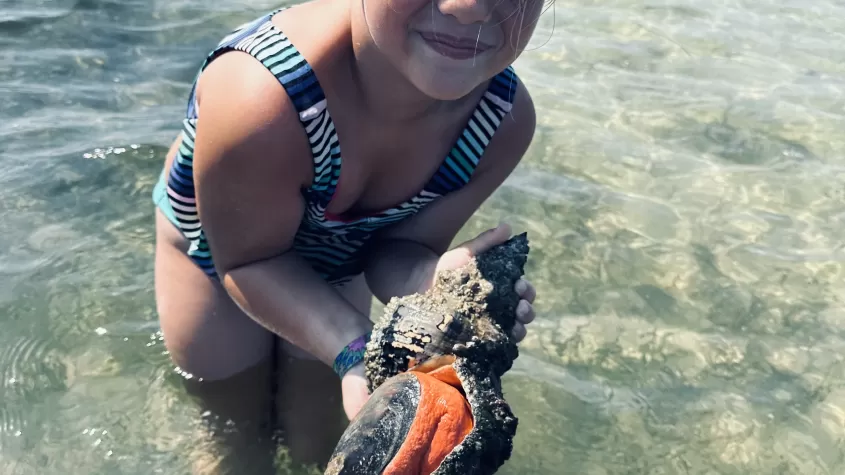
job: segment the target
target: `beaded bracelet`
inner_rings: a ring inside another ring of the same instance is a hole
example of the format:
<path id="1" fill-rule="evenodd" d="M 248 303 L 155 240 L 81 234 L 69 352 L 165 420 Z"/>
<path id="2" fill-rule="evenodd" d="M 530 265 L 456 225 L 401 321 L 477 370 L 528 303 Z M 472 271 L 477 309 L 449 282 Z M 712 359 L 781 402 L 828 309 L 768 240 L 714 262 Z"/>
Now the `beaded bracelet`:
<path id="1" fill-rule="evenodd" d="M 354 340 L 344 347 L 342 351 L 336 357 L 333 364 L 333 368 L 340 378 L 343 378 L 350 368 L 363 361 L 366 349 L 366 345 L 369 341 L 371 333 L 369 332 Z"/>

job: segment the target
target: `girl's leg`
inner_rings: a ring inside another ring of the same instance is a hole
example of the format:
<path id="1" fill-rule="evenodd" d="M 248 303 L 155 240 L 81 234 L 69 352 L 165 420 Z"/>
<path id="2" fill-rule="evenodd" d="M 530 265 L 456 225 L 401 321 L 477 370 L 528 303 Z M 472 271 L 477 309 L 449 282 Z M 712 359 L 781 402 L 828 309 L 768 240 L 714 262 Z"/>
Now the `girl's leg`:
<path id="1" fill-rule="evenodd" d="M 332 369 L 302 350 L 277 337 L 256 323 L 239 309 L 218 282 L 208 279 L 185 254 L 189 244 L 160 211 L 156 210 L 157 241 L 156 246 L 155 281 L 158 312 L 166 346 L 174 363 L 195 377 L 185 382 L 189 391 L 199 399 L 203 412 L 207 411 L 223 425 L 234 425 L 216 430 L 214 443 L 233 455 L 224 458 L 234 473 L 273 473 L 270 465 L 275 452 L 269 443 L 275 427 L 284 431 L 284 441 L 294 462 L 324 466 L 348 422 L 343 410 L 339 380 Z M 373 296 L 361 275 L 337 290 L 362 313 L 369 315 Z M 215 473 L 228 473 L 218 468 Z"/>
<path id="2" fill-rule="evenodd" d="M 156 225 L 155 287 L 158 313 L 165 344 L 174 363 L 195 377 L 185 381 L 188 392 L 198 400 L 203 419 L 208 425 L 197 444 L 193 459 L 194 473 L 273 474 L 272 413 L 273 362 L 272 355 L 274 335 L 246 316 L 230 299 L 220 284 L 209 279 L 185 254 L 188 243 L 157 208 Z"/>

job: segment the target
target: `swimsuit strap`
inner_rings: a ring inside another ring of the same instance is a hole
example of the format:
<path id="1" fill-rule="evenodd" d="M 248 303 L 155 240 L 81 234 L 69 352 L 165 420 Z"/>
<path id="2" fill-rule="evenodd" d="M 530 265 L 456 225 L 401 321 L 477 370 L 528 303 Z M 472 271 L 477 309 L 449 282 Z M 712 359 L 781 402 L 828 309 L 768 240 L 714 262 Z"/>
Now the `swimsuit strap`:
<path id="1" fill-rule="evenodd" d="M 513 101 L 518 85 L 518 79 L 511 65 L 491 79 L 488 87 L 458 139 L 437 171 L 426 186 L 425 190 L 438 195 L 444 195 L 459 189 L 469 182 L 486 149 L 505 116 L 511 111 Z"/>
<path id="2" fill-rule="evenodd" d="M 281 8 L 239 27 L 222 40 L 215 50 L 208 56 L 200 72 L 219 56 L 227 52 L 235 50 L 247 53 L 257 59 L 281 84 L 295 107 L 310 144 L 314 168 L 314 176 L 310 190 L 322 201 L 328 202 L 334 193 L 340 174 L 341 157 L 339 144 L 334 125 L 328 113 L 325 95 L 313 70 L 304 57 L 291 42 L 287 36 L 272 23 L 273 16 L 286 8 Z M 196 116 L 196 100 L 192 91 L 188 112 L 188 117 Z"/>

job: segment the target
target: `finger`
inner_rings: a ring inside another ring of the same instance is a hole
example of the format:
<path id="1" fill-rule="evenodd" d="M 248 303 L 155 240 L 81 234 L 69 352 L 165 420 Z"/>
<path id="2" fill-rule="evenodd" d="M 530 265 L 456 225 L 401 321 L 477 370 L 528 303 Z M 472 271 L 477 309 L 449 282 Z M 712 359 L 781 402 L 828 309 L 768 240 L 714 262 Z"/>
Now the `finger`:
<path id="1" fill-rule="evenodd" d="M 523 340 L 527 334 L 527 331 L 524 325 L 518 322 L 513 326 L 512 335 L 517 342 L 519 342 Z"/>
<path id="2" fill-rule="evenodd" d="M 516 309 L 516 313 L 517 321 L 523 324 L 527 324 L 532 322 L 535 318 L 535 314 L 532 305 L 528 301 L 524 300 L 520 300 L 518 304 Z"/>
<path id="3" fill-rule="evenodd" d="M 536 297 L 536 290 L 530 282 L 523 278 L 520 278 L 515 285 L 515 290 L 520 297 L 530 303 L 533 303 Z"/>
<path id="4" fill-rule="evenodd" d="M 470 240 L 465 242 L 459 246 L 467 250 L 471 256 L 476 256 L 495 246 L 504 242 L 510 237 L 512 233 L 510 225 L 506 223 L 501 223 L 496 227 L 483 232 L 476 237 Z"/>

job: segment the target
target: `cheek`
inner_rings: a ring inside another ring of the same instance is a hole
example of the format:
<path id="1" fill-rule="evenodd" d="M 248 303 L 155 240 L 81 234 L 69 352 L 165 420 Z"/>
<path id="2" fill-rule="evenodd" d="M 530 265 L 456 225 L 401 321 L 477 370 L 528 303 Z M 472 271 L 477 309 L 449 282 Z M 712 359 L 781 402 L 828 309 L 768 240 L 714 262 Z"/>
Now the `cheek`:
<path id="1" fill-rule="evenodd" d="M 366 19 L 370 32 L 381 48 L 394 49 L 403 45 L 410 29 L 414 23 L 414 19 L 420 16 L 420 12 L 430 5 L 430 0 L 364 0 Z"/>
<path id="2" fill-rule="evenodd" d="M 512 51 L 520 51 L 526 47 L 532 36 L 539 18 L 543 11 L 544 4 L 544 0 L 498 0 L 507 5 L 510 11 L 504 17 L 502 27 L 507 41 L 506 48 Z"/>
<path id="3" fill-rule="evenodd" d="M 431 17 L 431 7 L 434 5 L 433 0 L 365 0 L 367 8 L 367 16 L 372 26 L 377 26 L 393 31 L 399 29 L 407 30 L 411 26 L 418 22 L 421 18 L 426 19 Z M 373 24 L 377 21 L 378 25 Z"/>
<path id="4" fill-rule="evenodd" d="M 402 18 L 404 22 L 409 22 L 412 16 L 419 12 L 420 9 L 424 7 L 430 7 L 434 5 L 433 0 L 381 0 L 382 8 L 388 12 Z"/>

